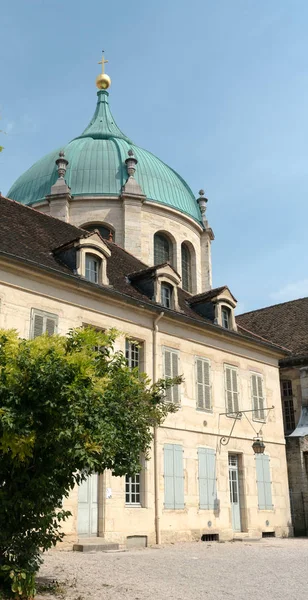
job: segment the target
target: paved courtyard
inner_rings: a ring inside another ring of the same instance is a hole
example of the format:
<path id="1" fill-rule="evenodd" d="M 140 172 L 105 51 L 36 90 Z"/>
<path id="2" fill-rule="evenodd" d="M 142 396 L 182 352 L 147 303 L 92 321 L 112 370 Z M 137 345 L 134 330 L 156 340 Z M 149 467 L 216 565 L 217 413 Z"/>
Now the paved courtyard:
<path id="1" fill-rule="evenodd" d="M 69 600 L 214 600 L 306 600 L 308 596 L 308 538 L 306 539 L 267 539 L 257 542 L 248 542 L 211 543 L 203 542 L 171 545 L 159 548 L 150 548 L 117 553 L 100 553 L 87 554 L 68 552 L 51 552 L 46 555 L 40 574 L 64 584 L 63 595 Z"/>

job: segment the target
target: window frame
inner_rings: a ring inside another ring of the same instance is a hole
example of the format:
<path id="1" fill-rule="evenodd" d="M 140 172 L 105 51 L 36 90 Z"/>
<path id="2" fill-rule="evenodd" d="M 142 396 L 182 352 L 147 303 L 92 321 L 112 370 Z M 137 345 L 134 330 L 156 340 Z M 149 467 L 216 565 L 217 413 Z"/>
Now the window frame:
<path id="1" fill-rule="evenodd" d="M 222 327 L 229 330 L 231 329 L 231 309 L 228 307 L 224 305 L 222 305 L 221 308 L 221 319 Z M 226 320 L 225 318 L 226 315 Z"/>
<path id="2" fill-rule="evenodd" d="M 173 288 L 169 283 L 163 282 L 161 284 L 161 288 L 160 293 L 161 291 L 160 298 L 161 302 L 159 303 L 163 304 L 161 305 L 168 309 L 172 309 L 173 307 Z M 163 292 L 164 290 L 168 290 L 169 294 L 169 298 L 168 299 L 169 305 L 167 305 L 164 301 L 164 297 Z"/>
<path id="3" fill-rule="evenodd" d="M 50 313 L 46 311 L 32 307 L 31 309 L 30 324 L 30 339 L 34 339 L 39 336 L 45 334 L 47 331 L 46 326 L 47 328 L 47 320 L 49 319 L 54 321 L 54 329 L 53 334 L 49 335 L 54 335 L 58 333 L 58 314 Z M 35 316 L 43 317 L 43 329 L 42 333 L 34 337 Z"/>
<path id="4" fill-rule="evenodd" d="M 128 363 L 129 368 L 133 369 L 137 367 L 139 373 L 144 370 L 143 366 L 144 360 L 144 340 L 138 340 L 134 338 L 126 337 L 125 340 L 125 357 Z M 133 353 L 138 349 L 138 364 L 131 364 L 134 362 Z"/>
<path id="5" fill-rule="evenodd" d="M 212 390 L 211 363 L 208 358 L 195 355 L 195 378 L 196 400 L 196 410 L 211 413 L 213 412 L 212 395 Z M 197 362 L 202 361 L 202 370 L 203 378 L 204 380 L 204 363 L 208 364 L 209 374 L 209 382 L 207 385 L 203 380 L 202 385 L 198 380 L 198 367 Z M 205 394 L 203 388 L 203 405 L 202 407 L 198 405 L 199 393 L 198 394 L 199 386 L 200 385 L 208 387 L 209 391 L 209 407 L 205 407 Z"/>
<path id="6" fill-rule="evenodd" d="M 295 427 L 295 416 L 294 399 L 292 382 L 291 378 L 287 380 L 281 380 L 281 390 L 282 410 L 283 414 L 284 430 L 286 434 L 288 434 L 293 431 L 294 431 Z M 289 389 L 292 393 L 284 394 L 284 384 L 290 384 Z M 291 426 L 289 428 L 287 425 L 288 422 Z"/>
<path id="7" fill-rule="evenodd" d="M 85 279 L 90 282 L 96 284 L 100 283 L 100 282 L 101 260 L 95 255 L 90 252 L 86 252 L 85 255 Z M 88 265 L 88 261 L 91 261 L 96 264 L 96 270 L 90 269 Z M 92 271 L 96 274 L 96 276 L 95 280 L 87 276 L 87 272 L 91 271 L 89 272 L 93 272 Z"/>
<path id="8" fill-rule="evenodd" d="M 181 247 L 181 263 L 182 285 L 182 289 L 190 293 L 192 292 L 192 259 L 191 252 L 189 248 L 187 243 L 182 242 Z M 186 265 L 184 265 L 184 252 L 187 253 L 187 261 Z"/>
<path id="9" fill-rule="evenodd" d="M 125 477 L 125 505 L 131 507 L 142 507 L 142 481 L 141 472 L 134 475 L 130 476 L 126 474 Z M 139 501 L 132 500 L 132 496 L 139 497 Z M 134 492 L 133 490 L 133 486 L 135 486 Z M 136 490 L 138 486 L 138 491 Z M 135 480 L 138 478 L 138 481 Z"/>
<path id="10" fill-rule="evenodd" d="M 153 264 L 158 265 L 166 263 L 170 263 L 172 266 L 173 260 L 173 245 L 169 237 L 163 232 L 158 231 L 154 234 L 153 239 Z M 161 238 L 161 241 L 167 242 L 168 246 L 168 256 L 165 256 L 165 247 L 163 250 L 156 245 L 158 238 Z"/>

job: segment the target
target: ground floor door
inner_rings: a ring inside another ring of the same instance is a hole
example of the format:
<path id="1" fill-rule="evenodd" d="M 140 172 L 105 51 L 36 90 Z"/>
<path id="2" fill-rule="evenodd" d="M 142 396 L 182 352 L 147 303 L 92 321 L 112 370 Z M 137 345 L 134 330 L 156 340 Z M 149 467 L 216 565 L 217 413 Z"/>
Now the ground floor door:
<path id="1" fill-rule="evenodd" d="M 229 478 L 230 500 L 231 506 L 232 526 L 234 531 L 241 531 L 241 516 L 240 505 L 239 484 L 238 461 L 238 455 L 234 454 L 229 454 Z"/>
<path id="2" fill-rule="evenodd" d="M 98 536 L 98 474 L 93 474 L 87 478 L 84 482 L 81 483 L 78 489 L 78 534 L 86 536 Z"/>

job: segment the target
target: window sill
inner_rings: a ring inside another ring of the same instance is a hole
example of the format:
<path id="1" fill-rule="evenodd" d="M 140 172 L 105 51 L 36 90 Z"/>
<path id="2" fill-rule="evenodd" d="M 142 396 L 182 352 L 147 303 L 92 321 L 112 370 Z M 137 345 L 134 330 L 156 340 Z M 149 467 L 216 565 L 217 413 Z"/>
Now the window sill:
<path id="1" fill-rule="evenodd" d="M 213 409 L 211 409 L 213 408 L 209 409 L 198 407 L 196 407 L 197 412 L 205 413 L 209 414 L 213 414 Z"/>
<path id="2" fill-rule="evenodd" d="M 128 508 L 145 508 L 139 503 L 125 503 L 125 507 Z"/>
<path id="3" fill-rule="evenodd" d="M 252 417 L 252 421 L 262 423 L 264 423 L 262 424 L 266 423 L 266 419 L 264 418 L 262 418 Z"/>

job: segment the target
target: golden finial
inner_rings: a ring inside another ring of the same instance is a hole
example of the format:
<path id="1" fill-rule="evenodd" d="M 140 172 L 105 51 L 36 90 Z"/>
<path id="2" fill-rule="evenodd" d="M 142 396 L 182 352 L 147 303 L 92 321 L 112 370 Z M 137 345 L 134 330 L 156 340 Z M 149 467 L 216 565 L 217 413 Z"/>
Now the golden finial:
<path id="1" fill-rule="evenodd" d="M 102 89 L 105 90 L 109 88 L 111 84 L 111 80 L 109 76 L 105 73 L 104 65 L 109 61 L 104 58 L 104 51 L 102 51 L 102 60 L 97 63 L 102 65 L 102 73 L 96 77 L 96 85 L 98 89 Z"/>

